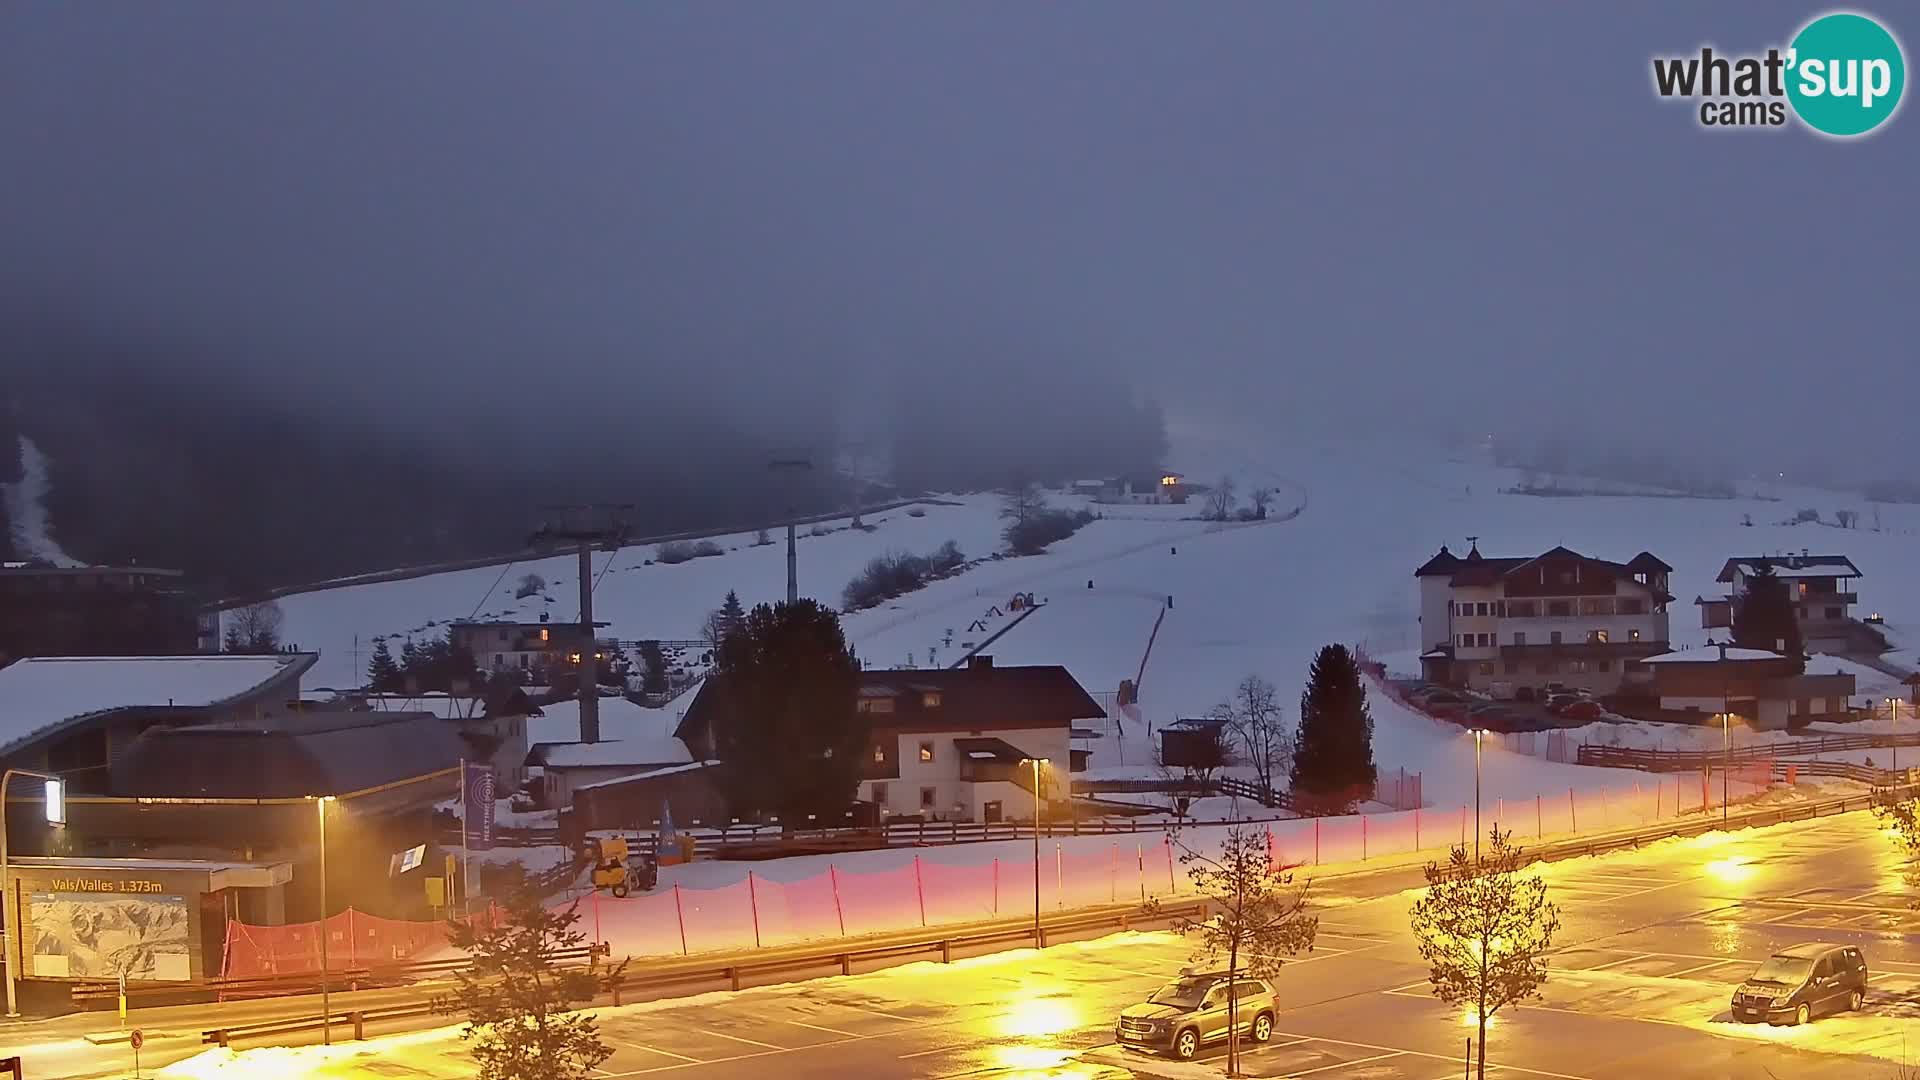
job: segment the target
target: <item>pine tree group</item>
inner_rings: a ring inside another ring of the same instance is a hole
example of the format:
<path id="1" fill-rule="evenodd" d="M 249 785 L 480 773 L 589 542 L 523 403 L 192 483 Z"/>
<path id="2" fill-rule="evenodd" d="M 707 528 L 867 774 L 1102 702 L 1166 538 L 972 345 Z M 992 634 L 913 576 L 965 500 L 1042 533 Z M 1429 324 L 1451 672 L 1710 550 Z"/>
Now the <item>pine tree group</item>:
<path id="1" fill-rule="evenodd" d="M 1311 664 L 1308 686 L 1302 694 L 1291 775 L 1292 792 L 1304 807 L 1332 812 L 1343 811 L 1372 796 L 1377 775 L 1371 744 L 1373 726 L 1358 665 L 1344 644 L 1323 646 Z"/>

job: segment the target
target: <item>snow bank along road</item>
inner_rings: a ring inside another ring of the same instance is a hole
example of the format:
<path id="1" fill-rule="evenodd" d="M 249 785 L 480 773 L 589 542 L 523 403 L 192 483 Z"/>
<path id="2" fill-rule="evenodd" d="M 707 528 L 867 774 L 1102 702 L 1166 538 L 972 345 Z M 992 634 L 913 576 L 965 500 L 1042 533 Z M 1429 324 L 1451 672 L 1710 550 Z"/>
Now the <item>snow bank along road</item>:
<path id="1" fill-rule="evenodd" d="M 1813 822 L 1667 842 L 1634 852 L 1541 867 L 1564 914 L 1544 1001 L 1496 1016 L 1491 1059 L 1501 1077 L 1588 1080 L 1626 1076 L 1851 1078 L 1890 1075 L 1920 996 L 1920 919 L 1906 909 L 1891 849 L 1864 813 Z M 1110 1047 L 1116 1010 L 1148 993 L 1187 959 L 1184 945 L 1168 934 L 1127 934 L 1095 942 L 776 987 L 601 1010 L 601 1026 L 617 1053 L 602 1067 L 606 1076 L 760 1077 L 773 1069 L 789 1076 L 1151 1076 L 1168 1071 Z M 1284 1012 L 1273 1047 L 1249 1058 L 1253 1074 L 1351 1080 L 1432 1080 L 1457 1074 L 1465 1030 L 1460 1015 L 1432 999 L 1405 924 L 1411 892 L 1323 906 L 1319 948 L 1276 979 Z M 1725 1018 L 1730 989 L 1765 956 L 1808 939 L 1859 944 L 1873 972 L 1873 991 L 1863 1013 L 1819 1020 L 1805 1029 L 1734 1025 Z M 218 1050 L 173 1064 L 159 1075 L 172 1078 L 254 1075 L 299 1077 L 463 1077 L 472 1075 L 451 1028 L 324 1050 L 243 1050 L 244 1066 Z"/>

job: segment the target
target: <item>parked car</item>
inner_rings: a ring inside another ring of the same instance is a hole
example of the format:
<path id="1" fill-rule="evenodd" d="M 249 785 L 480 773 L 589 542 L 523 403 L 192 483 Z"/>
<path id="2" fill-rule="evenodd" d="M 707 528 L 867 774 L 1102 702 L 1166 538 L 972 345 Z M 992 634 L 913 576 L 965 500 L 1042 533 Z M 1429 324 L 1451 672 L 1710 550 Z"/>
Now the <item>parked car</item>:
<path id="1" fill-rule="evenodd" d="M 1527 686 L 1520 686 L 1515 689 L 1513 697 L 1516 702 L 1530 702 L 1534 701 L 1536 696 L 1534 688 Z"/>
<path id="2" fill-rule="evenodd" d="M 1549 712 L 1558 715 L 1564 714 L 1565 710 L 1576 703 L 1586 700 L 1579 695 L 1567 692 L 1562 692 L 1554 694 L 1547 699 L 1546 707 Z"/>
<path id="3" fill-rule="evenodd" d="M 1229 1031 L 1229 979 L 1225 972 L 1197 972 L 1186 968 L 1178 979 L 1159 988 L 1146 1001 L 1123 1008 L 1116 1025 L 1115 1039 L 1122 1047 L 1161 1053 L 1183 1060 L 1193 1059 L 1203 1044 L 1226 1039 Z M 1272 986 L 1264 980 L 1243 976 L 1230 981 L 1236 1002 L 1233 1010 L 1239 1030 L 1257 1043 L 1265 1043 L 1272 1037 L 1277 1009 Z"/>
<path id="4" fill-rule="evenodd" d="M 1585 720 L 1597 720 L 1606 713 L 1604 707 L 1594 700 L 1587 698 L 1582 698 L 1565 705 L 1560 711 L 1560 715 L 1570 719 Z"/>
<path id="5" fill-rule="evenodd" d="M 1858 947 L 1828 943 L 1812 942 L 1798 945 L 1771 956 L 1760 968 L 1734 991 L 1730 1008 L 1735 1021 L 1805 1024 L 1820 1014 L 1861 1008 L 1868 983 L 1868 969 Z"/>

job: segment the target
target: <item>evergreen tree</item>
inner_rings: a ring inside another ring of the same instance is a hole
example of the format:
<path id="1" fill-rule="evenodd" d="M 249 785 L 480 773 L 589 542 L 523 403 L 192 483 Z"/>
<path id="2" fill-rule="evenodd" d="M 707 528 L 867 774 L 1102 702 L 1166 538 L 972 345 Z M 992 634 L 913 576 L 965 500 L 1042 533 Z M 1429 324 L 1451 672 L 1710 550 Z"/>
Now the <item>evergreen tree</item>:
<path id="1" fill-rule="evenodd" d="M 368 668 L 368 686 L 374 693 L 389 693 L 399 690 L 402 684 L 402 672 L 383 637 L 376 642 Z"/>
<path id="2" fill-rule="evenodd" d="M 577 928 L 577 905 L 550 908 L 523 874 L 511 884 L 499 919 L 447 920 L 447 941 L 472 959 L 471 969 L 455 972 L 456 986 L 451 996 L 434 1002 L 442 1011 L 462 1014 L 468 1019 L 460 1037 L 469 1044 L 481 1080 L 586 1080 L 613 1052 L 600 1036 L 592 1012 L 575 1010 L 595 996 L 595 977 L 585 969 L 560 967 L 552 958 L 554 952 L 577 948 L 587 937 Z"/>
<path id="3" fill-rule="evenodd" d="M 754 607 L 718 659 L 713 681 L 725 707 L 713 737 L 716 754 L 725 763 L 733 812 L 744 815 L 759 812 L 778 814 L 784 825 L 802 821 L 811 813 L 837 820 L 853 799 L 868 733 L 864 717 L 855 710 L 858 664 L 845 639 L 836 613 L 808 598 L 794 602 Z"/>
<path id="4" fill-rule="evenodd" d="M 1740 647 L 1779 652 L 1798 661 L 1798 669 L 1804 671 L 1804 647 L 1787 581 L 1778 577 L 1771 565 L 1762 563 L 1747 580 L 1746 589 L 1735 608 L 1731 630 L 1733 642 Z"/>
<path id="5" fill-rule="evenodd" d="M 1372 795 L 1377 774 L 1371 744 L 1373 725 L 1358 667 L 1347 647 L 1336 643 L 1323 647 L 1312 662 L 1307 688 L 1302 694 L 1291 776 L 1293 794 L 1305 807 L 1340 813 Z"/>
<path id="6" fill-rule="evenodd" d="M 719 626 L 720 636 L 717 645 L 723 645 L 726 638 L 741 629 L 746 617 L 742 605 L 735 591 L 729 590 L 719 611 Z"/>
<path id="7" fill-rule="evenodd" d="M 242 653 L 248 651 L 238 626 L 229 625 L 226 629 L 223 640 L 223 651 L 232 654 Z"/>
<path id="8" fill-rule="evenodd" d="M 664 695 L 669 689 L 665 657 L 659 642 L 654 640 L 640 642 L 639 649 L 643 670 L 642 692 L 649 695 Z"/>

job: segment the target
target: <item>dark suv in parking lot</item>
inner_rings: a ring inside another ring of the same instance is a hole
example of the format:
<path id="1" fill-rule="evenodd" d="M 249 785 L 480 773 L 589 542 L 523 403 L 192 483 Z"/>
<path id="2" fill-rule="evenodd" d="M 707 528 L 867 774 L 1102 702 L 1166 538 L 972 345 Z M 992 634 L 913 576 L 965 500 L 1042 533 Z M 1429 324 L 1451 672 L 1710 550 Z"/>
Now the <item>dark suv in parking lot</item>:
<path id="1" fill-rule="evenodd" d="M 1821 1014 L 1845 1010 L 1859 1010 L 1864 1000 L 1869 974 L 1863 956 L 1857 947 L 1824 943 L 1804 943 L 1773 955 L 1733 993 L 1731 1011 L 1734 1020 L 1802 1024 Z"/>
<path id="2" fill-rule="evenodd" d="M 1143 1003 L 1125 1007 L 1116 1024 L 1116 1042 L 1122 1047 L 1160 1052 L 1183 1060 L 1193 1058 L 1203 1044 L 1226 1039 L 1229 1031 L 1229 986 L 1238 1002 L 1233 1011 L 1239 1032 L 1260 1044 L 1272 1038 L 1276 1012 L 1273 988 L 1263 980 L 1241 976 L 1230 981 L 1224 972 L 1182 973 L 1180 978 L 1160 988 Z"/>

